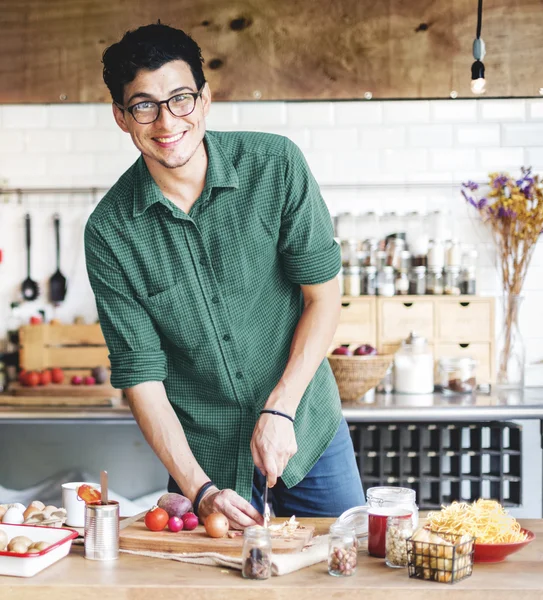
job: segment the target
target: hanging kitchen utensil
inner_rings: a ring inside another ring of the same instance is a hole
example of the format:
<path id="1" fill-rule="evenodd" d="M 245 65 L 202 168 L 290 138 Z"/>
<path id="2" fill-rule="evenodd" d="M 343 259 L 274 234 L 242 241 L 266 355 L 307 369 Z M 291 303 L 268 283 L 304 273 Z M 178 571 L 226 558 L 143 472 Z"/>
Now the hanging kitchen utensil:
<path id="1" fill-rule="evenodd" d="M 49 283 L 50 299 L 53 304 L 58 304 L 65 299 L 67 289 L 66 280 L 60 270 L 60 218 L 58 214 L 54 214 L 54 220 L 56 239 L 56 264 L 57 268 L 55 272 L 51 277 Z"/>
<path id="2" fill-rule="evenodd" d="M 31 241 L 31 228 L 30 215 L 26 213 L 25 218 L 26 239 L 27 261 L 27 277 L 23 282 L 21 287 L 22 295 L 25 300 L 35 300 L 39 295 L 39 288 L 37 283 L 31 279 L 30 272 Z"/>

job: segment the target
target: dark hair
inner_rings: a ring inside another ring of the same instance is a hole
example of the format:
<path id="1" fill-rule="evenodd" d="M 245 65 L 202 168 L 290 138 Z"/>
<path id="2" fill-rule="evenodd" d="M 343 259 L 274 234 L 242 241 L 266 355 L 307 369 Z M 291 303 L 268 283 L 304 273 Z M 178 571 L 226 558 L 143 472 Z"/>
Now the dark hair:
<path id="1" fill-rule="evenodd" d="M 115 103 L 123 104 L 123 98 L 124 86 L 134 80 L 140 69 L 156 70 L 169 62 L 176 60 L 184 60 L 190 68 L 198 90 L 206 82 L 202 67 L 203 61 L 200 47 L 190 36 L 181 30 L 159 23 L 140 27 L 135 30 L 126 32 L 120 41 L 111 45 L 104 51 L 102 59 L 103 65 L 103 78 Z"/>

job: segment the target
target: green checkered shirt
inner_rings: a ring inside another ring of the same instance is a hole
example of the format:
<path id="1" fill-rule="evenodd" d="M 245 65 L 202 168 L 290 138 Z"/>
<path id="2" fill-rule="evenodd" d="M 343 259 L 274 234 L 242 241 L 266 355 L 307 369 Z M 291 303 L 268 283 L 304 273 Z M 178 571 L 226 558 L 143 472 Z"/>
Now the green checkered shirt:
<path id="1" fill-rule="evenodd" d="M 206 132 L 205 139 L 209 160 L 204 190 L 187 215 L 162 195 L 141 156 L 97 205 L 86 226 L 85 239 L 87 269 L 97 304 L 101 326 L 110 352 L 113 386 L 125 389 L 146 381 L 163 381 L 169 399 L 183 427 L 196 460 L 219 488 L 232 488 L 249 501 L 254 469 L 249 443 L 261 409 L 284 372 L 294 331 L 304 308 L 300 284 L 319 284 L 334 278 L 340 269 L 340 249 L 334 240 L 331 219 L 316 183 L 299 149 L 286 138 L 263 133 L 241 132 Z M 335 435 L 341 418 L 341 406 L 335 380 L 325 358 L 308 387 L 296 412 L 295 427 L 298 450 L 282 476 L 289 488 L 305 477 Z"/>

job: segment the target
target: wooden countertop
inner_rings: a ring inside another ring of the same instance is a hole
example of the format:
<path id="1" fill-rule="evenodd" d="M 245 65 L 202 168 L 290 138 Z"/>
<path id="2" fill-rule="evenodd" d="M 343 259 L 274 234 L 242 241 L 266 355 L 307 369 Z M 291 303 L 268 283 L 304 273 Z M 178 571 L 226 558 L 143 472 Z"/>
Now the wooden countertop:
<path id="1" fill-rule="evenodd" d="M 284 576 L 262 581 L 244 580 L 238 571 L 213 567 L 196 566 L 173 561 L 122 554 L 118 561 L 98 562 L 84 559 L 82 546 L 73 547 L 70 555 L 32 578 L 0 577 L 0 598 L 23 600 L 154 600 L 259 600 L 265 599 L 288 600 L 339 600 L 451 600 L 457 598 L 464 600 L 509 600 L 514 595 L 522 600 L 543 599 L 543 520 L 520 520 L 522 525 L 536 534 L 536 540 L 501 564 L 476 564 L 472 577 L 454 585 L 408 579 L 407 569 L 393 569 L 386 567 L 384 561 L 360 553 L 357 572 L 353 577 L 339 578 L 329 576 L 324 562 Z M 314 519 L 318 534 L 327 532 L 331 519 Z"/>

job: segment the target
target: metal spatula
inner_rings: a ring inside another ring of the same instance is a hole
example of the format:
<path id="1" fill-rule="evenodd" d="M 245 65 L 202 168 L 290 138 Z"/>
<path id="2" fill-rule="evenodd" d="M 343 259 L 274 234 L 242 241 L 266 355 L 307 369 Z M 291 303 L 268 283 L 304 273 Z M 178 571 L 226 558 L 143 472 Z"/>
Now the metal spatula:
<path id="1" fill-rule="evenodd" d="M 22 295 L 25 300 L 35 300 L 39 295 L 39 288 L 37 283 L 31 279 L 30 270 L 31 242 L 31 228 L 30 215 L 26 213 L 25 218 L 26 241 L 27 261 L 27 277 L 23 282 L 21 288 Z"/>
<path id="2" fill-rule="evenodd" d="M 66 280 L 60 270 L 60 218 L 58 214 L 54 214 L 54 221 L 56 237 L 56 264 L 57 268 L 55 272 L 51 277 L 49 283 L 50 299 L 53 304 L 58 304 L 65 299 L 67 289 Z"/>

